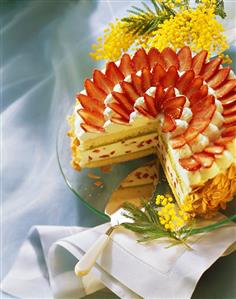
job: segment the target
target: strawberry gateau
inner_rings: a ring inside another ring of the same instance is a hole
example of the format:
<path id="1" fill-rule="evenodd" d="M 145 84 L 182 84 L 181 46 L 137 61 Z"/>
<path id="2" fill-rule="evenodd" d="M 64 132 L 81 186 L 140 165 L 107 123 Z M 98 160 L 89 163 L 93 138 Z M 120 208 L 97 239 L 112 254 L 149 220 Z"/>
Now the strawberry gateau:
<path id="1" fill-rule="evenodd" d="M 126 161 L 146 156 L 152 154 L 157 154 L 172 190 L 179 204 L 189 208 L 193 213 L 204 214 L 216 211 L 220 207 L 224 208 L 227 201 L 231 200 L 236 193 L 236 79 L 231 67 L 222 67 L 221 58 L 217 57 L 209 60 L 207 51 L 203 50 L 197 54 L 193 54 L 190 48 L 186 46 L 176 52 L 170 48 L 166 48 L 161 52 L 154 48 L 147 52 L 141 47 L 132 57 L 128 54 L 124 54 L 119 62 L 109 62 L 103 70 L 94 70 L 93 79 L 85 79 L 85 89 L 77 95 L 77 100 L 73 114 L 69 117 L 72 155 L 72 165 L 77 169 L 88 167 L 97 167 Z"/>

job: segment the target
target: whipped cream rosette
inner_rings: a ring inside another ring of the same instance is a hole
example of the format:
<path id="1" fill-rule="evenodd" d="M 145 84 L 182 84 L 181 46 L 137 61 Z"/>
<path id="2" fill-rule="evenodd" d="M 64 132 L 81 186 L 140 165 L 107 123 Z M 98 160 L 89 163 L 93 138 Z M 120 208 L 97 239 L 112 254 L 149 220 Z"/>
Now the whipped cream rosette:
<path id="1" fill-rule="evenodd" d="M 179 204 L 195 214 L 208 214 L 220 208 L 224 208 L 227 201 L 231 200 L 236 191 L 236 79 L 230 67 L 222 67 L 220 57 L 207 60 L 208 53 L 204 50 L 196 54 L 192 53 L 190 48 L 186 46 L 176 52 L 169 48 L 165 48 L 161 53 L 154 47 L 147 53 L 141 47 L 132 57 L 127 54 L 123 55 L 119 62 L 108 62 L 104 70 L 94 70 L 93 79 L 85 79 L 85 90 L 78 94 L 74 112 L 70 117 L 71 132 L 72 164 L 77 169 L 85 167 L 97 167 L 143 157 L 154 153 L 158 156 L 174 195 Z"/>

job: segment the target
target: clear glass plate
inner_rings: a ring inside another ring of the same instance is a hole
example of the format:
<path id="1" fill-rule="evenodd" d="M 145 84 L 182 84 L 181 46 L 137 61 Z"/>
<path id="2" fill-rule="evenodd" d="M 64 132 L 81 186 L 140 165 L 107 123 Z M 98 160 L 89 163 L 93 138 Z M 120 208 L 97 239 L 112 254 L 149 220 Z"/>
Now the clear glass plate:
<path id="1" fill-rule="evenodd" d="M 117 164 L 112 166 L 110 171 L 106 173 L 99 168 L 84 169 L 80 172 L 73 169 L 70 164 L 71 158 L 70 139 L 67 135 L 69 128 L 65 119 L 58 131 L 57 140 L 57 156 L 60 169 L 66 183 L 71 190 L 86 206 L 99 215 L 105 220 L 109 220 L 109 218 L 104 211 L 107 204 L 112 194 L 120 185 L 122 181 L 130 172 L 154 159 L 153 155 L 151 156 L 123 163 Z M 96 181 L 102 182 L 102 186 L 95 186 Z M 91 178 L 90 174 L 96 175 L 98 179 Z"/>

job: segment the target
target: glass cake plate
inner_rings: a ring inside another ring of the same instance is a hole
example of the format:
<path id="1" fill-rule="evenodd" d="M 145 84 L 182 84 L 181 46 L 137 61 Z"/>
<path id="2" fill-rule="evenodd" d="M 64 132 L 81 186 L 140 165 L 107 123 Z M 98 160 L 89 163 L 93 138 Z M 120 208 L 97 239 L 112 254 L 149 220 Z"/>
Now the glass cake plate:
<path id="1" fill-rule="evenodd" d="M 119 187 L 123 179 L 127 177 L 130 172 L 143 165 L 153 160 L 156 156 L 152 155 L 147 157 L 138 159 L 123 163 L 116 164 L 111 167 L 109 171 L 105 171 L 98 168 L 87 168 L 80 171 L 81 172 L 74 170 L 70 164 L 71 158 L 70 139 L 67 135 L 69 127 L 65 119 L 58 131 L 57 140 L 57 156 L 60 169 L 66 183 L 70 189 L 87 207 L 107 221 L 110 219 L 105 213 L 105 208 L 114 191 Z"/>

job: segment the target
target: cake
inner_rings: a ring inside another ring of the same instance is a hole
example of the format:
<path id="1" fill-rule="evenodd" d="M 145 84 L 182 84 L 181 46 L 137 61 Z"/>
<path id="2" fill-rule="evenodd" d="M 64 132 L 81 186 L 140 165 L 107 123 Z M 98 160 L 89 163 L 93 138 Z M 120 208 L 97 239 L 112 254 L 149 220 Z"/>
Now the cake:
<path id="1" fill-rule="evenodd" d="M 77 95 L 77 101 L 73 113 L 69 118 L 72 155 L 72 165 L 77 169 L 88 167 L 97 167 L 126 161 L 154 154 L 159 158 L 173 193 L 180 206 L 185 206 L 194 214 L 208 214 L 226 206 L 227 201 L 231 200 L 236 193 L 236 78 L 230 67 L 223 67 L 220 56 L 209 60 L 207 51 L 203 50 L 195 55 L 187 45 L 176 52 L 170 48 L 166 48 L 161 52 L 154 48 L 150 49 L 147 54 L 143 48 L 136 51 L 132 57 L 128 54 L 124 54 L 119 62 L 108 62 L 104 70 L 94 70 L 93 79 L 86 79 L 84 83 L 85 89 Z"/>
<path id="2" fill-rule="evenodd" d="M 159 163 L 155 163 L 158 161 L 153 161 L 132 171 L 121 183 L 119 187 L 112 195 L 105 209 L 106 213 L 110 215 L 122 206 L 126 202 L 134 203 L 137 207 L 141 205 L 142 201 L 146 201 L 150 199 L 152 195 L 155 190 L 155 187 L 159 179 Z"/>

